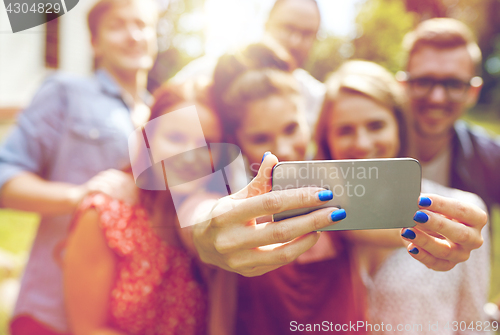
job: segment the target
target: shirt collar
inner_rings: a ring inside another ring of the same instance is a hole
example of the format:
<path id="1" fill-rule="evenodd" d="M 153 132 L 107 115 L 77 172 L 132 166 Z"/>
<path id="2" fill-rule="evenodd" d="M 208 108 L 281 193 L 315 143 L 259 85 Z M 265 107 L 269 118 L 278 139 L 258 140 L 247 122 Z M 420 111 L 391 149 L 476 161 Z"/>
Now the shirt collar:
<path id="1" fill-rule="evenodd" d="M 95 75 L 103 91 L 108 94 L 117 97 L 122 98 L 122 95 L 121 88 L 107 71 L 101 68 L 101 69 L 96 70 Z"/>
<path id="2" fill-rule="evenodd" d="M 101 89 L 106 93 L 110 95 L 121 99 L 125 104 L 130 109 L 129 105 L 124 97 L 122 93 L 122 88 L 109 73 L 105 69 L 101 68 L 95 71 L 95 75 L 97 79 L 101 86 Z M 145 89 L 140 95 L 144 103 L 150 107 L 151 107 L 154 101 L 152 95 Z"/>

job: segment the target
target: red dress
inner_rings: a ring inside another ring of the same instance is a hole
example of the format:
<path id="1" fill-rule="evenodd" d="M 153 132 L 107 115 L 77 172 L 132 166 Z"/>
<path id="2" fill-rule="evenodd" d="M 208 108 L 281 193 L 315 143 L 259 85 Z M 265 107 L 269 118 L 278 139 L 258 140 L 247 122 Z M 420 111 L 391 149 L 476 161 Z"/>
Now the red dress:
<path id="1" fill-rule="evenodd" d="M 85 199 L 79 208 L 78 213 L 94 207 L 99 214 L 101 227 L 109 247 L 117 254 L 116 281 L 110 297 L 110 326 L 130 334 L 152 335 L 157 334 L 204 334 L 206 329 L 206 316 L 207 296 L 205 286 L 197 279 L 194 261 L 182 248 L 168 245 L 157 236 L 151 227 L 147 214 L 143 207 L 137 205 L 131 206 L 97 193 Z"/>

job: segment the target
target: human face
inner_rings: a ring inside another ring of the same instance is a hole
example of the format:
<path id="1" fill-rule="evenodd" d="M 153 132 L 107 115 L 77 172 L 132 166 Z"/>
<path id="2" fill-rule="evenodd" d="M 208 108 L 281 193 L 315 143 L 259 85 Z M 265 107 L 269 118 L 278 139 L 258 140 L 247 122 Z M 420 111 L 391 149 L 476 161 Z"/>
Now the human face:
<path id="1" fill-rule="evenodd" d="M 372 99 L 361 94 L 341 93 L 335 103 L 328 122 L 328 127 L 327 140 L 331 157 L 335 159 L 359 159 L 392 158 L 397 157 L 400 146 L 400 142 L 398 128 L 398 124 L 393 111 L 379 104 Z"/>
<path id="2" fill-rule="evenodd" d="M 100 65 L 106 68 L 119 73 L 151 69 L 156 58 L 157 52 L 156 26 L 157 16 L 156 9 L 146 1 L 139 6 L 139 1 L 132 1 L 121 5 L 115 5 L 101 17 L 97 33 L 92 42 L 95 55 L 100 60 Z"/>
<path id="3" fill-rule="evenodd" d="M 283 161 L 300 160 L 304 159 L 305 153 L 309 138 L 309 131 L 299 108 L 299 97 L 291 96 L 272 95 L 264 99 L 252 102 L 246 106 L 246 111 L 244 119 L 241 126 L 236 132 L 236 136 L 237 142 L 250 164 L 260 164 L 262 156 L 266 151 L 270 151 Z"/>
<path id="4" fill-rule="evenodd" d="M 217 118 L 214 112 L 206 107 L 200 104 L 196 105 L 197 115 L 193 115 L 188 113 L 167 113 L 160 123 L 157 126 L 152 137 L 149 142 L 151 148 L 155 148 L 157 157 L 168 158 L 165 162 L 165 168 L 169 186 L 180 185 L 196 180 L 211 173 L 212 169 L 207 143 L 218 143 L 221 139 L 221 128 Z M 169 111 L 174 111 L 193 105 L 190 103 L 174 105 Z M 190 187 L 196 186 L 192 182 L 190 186 L 186 186 L 179 191 L 185 193 L 192 191 Z M 195 126 L 200 121 L 202 133 L 199 128 Z"/>
<path id="5" fill-rule="evenodd" d="M 266 24 L 266 31 L 275 39 L 287 49 L 294 58 L 298 66 L 302 66 L 305 62 L 314 43 L 320 24 L 320 15 L 317 6 L 311 1 L 306 1 L 288 0 L 279 5 Z"/>
<path id="6" fill-rule="evenodd" d="M 415 96 L 415 89 L 409 81 L 406 86 L 417 135 L 426 138 L 437 138 L 449 136 L 456 120 L 463 115 L 467 107 L 473 104 L 480 90 L 474 87 L 465 89 L 463 101 L 450 101 L 444 86 L 440 84 L 435 85 L 425 98 Z M 421 78 L 428 78 L 435 81 L 452 80 L 458 80 L 467 84 L 474 75 L 474 68 L 472 60 L 465 46 L 449 49 L 440 49 L 429 46 L 422 46 L 413 53 L 408 64 L 408 72 L 410 80 Z"/>

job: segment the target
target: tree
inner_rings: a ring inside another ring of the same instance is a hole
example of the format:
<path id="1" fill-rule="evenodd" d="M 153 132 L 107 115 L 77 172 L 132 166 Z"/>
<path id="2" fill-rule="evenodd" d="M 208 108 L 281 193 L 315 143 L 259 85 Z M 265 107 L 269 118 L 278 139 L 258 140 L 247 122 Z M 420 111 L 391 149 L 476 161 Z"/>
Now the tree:
<path id="1" fill-rule="evenodd" d="M 204 4 L 204 0 L 170 0 L 162 2 L 167 4 L 167 9 L 166 7 L 160 16 L 158 27 L 158 38 L 159 52 L 157 60 L 149 76 L 148 83 L 148 90 L 153 91 L 166 80 L 170 78 L 193 59 L 203 55 L 203 48 L 205 37 L 203 29 L 203 24 L 198 24 L 203 21 L 201 18 Z M 200 45 L 200 52 L 194 54 L 190 48 L 194 44 Z"/>
<path id="2" fill-rule="evenodd" d="M 407 11 L 403 2 L 399 0 L 369 0 L 363 4 L 356 19 L 359 32 L 358 37 L 353 40 L 354 50 L 352 58 L 356 58 L 368 60 L 375 62 L 385 67 L 392 72 L 396 72 L 402 68 L 402 54 L 401 45 L 404 35 L 412 29 L 416 22 L 416 15 Z"/>
<path id="3" fill-rule="evenodd" d="M 321 81 L 324 81 L 329 73 L 333 71 L 353 53 L 351 52 L 352 46 L 350 40 L 335 36 L 328 36 L 316 42 L 314 46 L 305 69 L 309 71 L 315 78 Z"/>

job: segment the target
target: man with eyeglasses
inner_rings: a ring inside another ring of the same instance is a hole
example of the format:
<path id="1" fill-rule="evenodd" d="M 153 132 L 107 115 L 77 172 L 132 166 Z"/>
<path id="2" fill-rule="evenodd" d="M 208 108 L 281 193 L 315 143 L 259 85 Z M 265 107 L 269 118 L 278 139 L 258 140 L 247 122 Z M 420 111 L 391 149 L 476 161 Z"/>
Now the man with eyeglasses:
<path id="1" fill-rule="evenodd" d="M 422 165 L 423 177 L 444 185 L 478 194 L 490 209 L 493 204 L 500 204 L 500 141 L 490 138 L 481 127 L 471 127 L 459 119 L 465 112 L 476 103 L 482 84 L 481 78 L 477 76 L 481 63 L 481 52 L 469 28 L 464 24 L 454 19 L 446 18 L 435 18 L 420 23 L 416 29 L 406 35 L 403 44 L 407 54 L 407 71 L 403 79 L 406 87 L 409 105 L 415 127 L 417 150 L 417 157 Z"/>
<path id="2" fill-rule="evenodd" d="M 403 46 L 407 54 L 406 73 L 398 73 L 406 87 L 408 102 L 415 129 L 417 156 L 422 166 L 422 177 L 446 186 L 474 193 L 481 197 L 490 211 L 493 204 L 500 205 L 500 140 L 489 137 L 483 128 L 472 127 L 459 118 L 476 103 L 482 86 L 482 80 L 479 76 L 481 65 L 481 52 L 473 35 L 469 28 L 461 22 L 450 18 L 434 18 L 422 22 L 412 31 L 404 37 Z M 491 320 L 499 318 L 492 311 L 488 313 Z"/>
<path id="3" fill-rule="evenodd" d="M 314 127 L 321 108 L 326 90 L 323 84 L 310 75 L 307 71 L 302 68 L 307 60 L 316 38 L 320 25 L 321 16 L 316 0 L 277 0 L 271 10 L 265 26 L 265 32 L 269 37 L 273 38 L 283 45 L 293 58 L 296 66 L 293 70 L 293 74 L 301 86 L 301 92 L 305 99 L 306 105 L 306 116 L 309 126 Z"/>
<path id="4" fill-rule="evenodd" d="M 322 106 L 326 90 L 324 84 L 319 81 L 302 68 L 306 63 L 320 27 L 321 15 L 316 0 L 276 0 L 270 11 L 265 26 L 263 42 L 271 44 L 278 42 L 291 56 L 290 69 L 300 85 L 300 91 L 305 101 L 306 118 L 309 126 L 313 129 Z M 211 78 L 218 58 L 205 55 L 191 62 L 182 69 L 171 79 L 175 82 L 182 82 L 200 76 Z"/>

